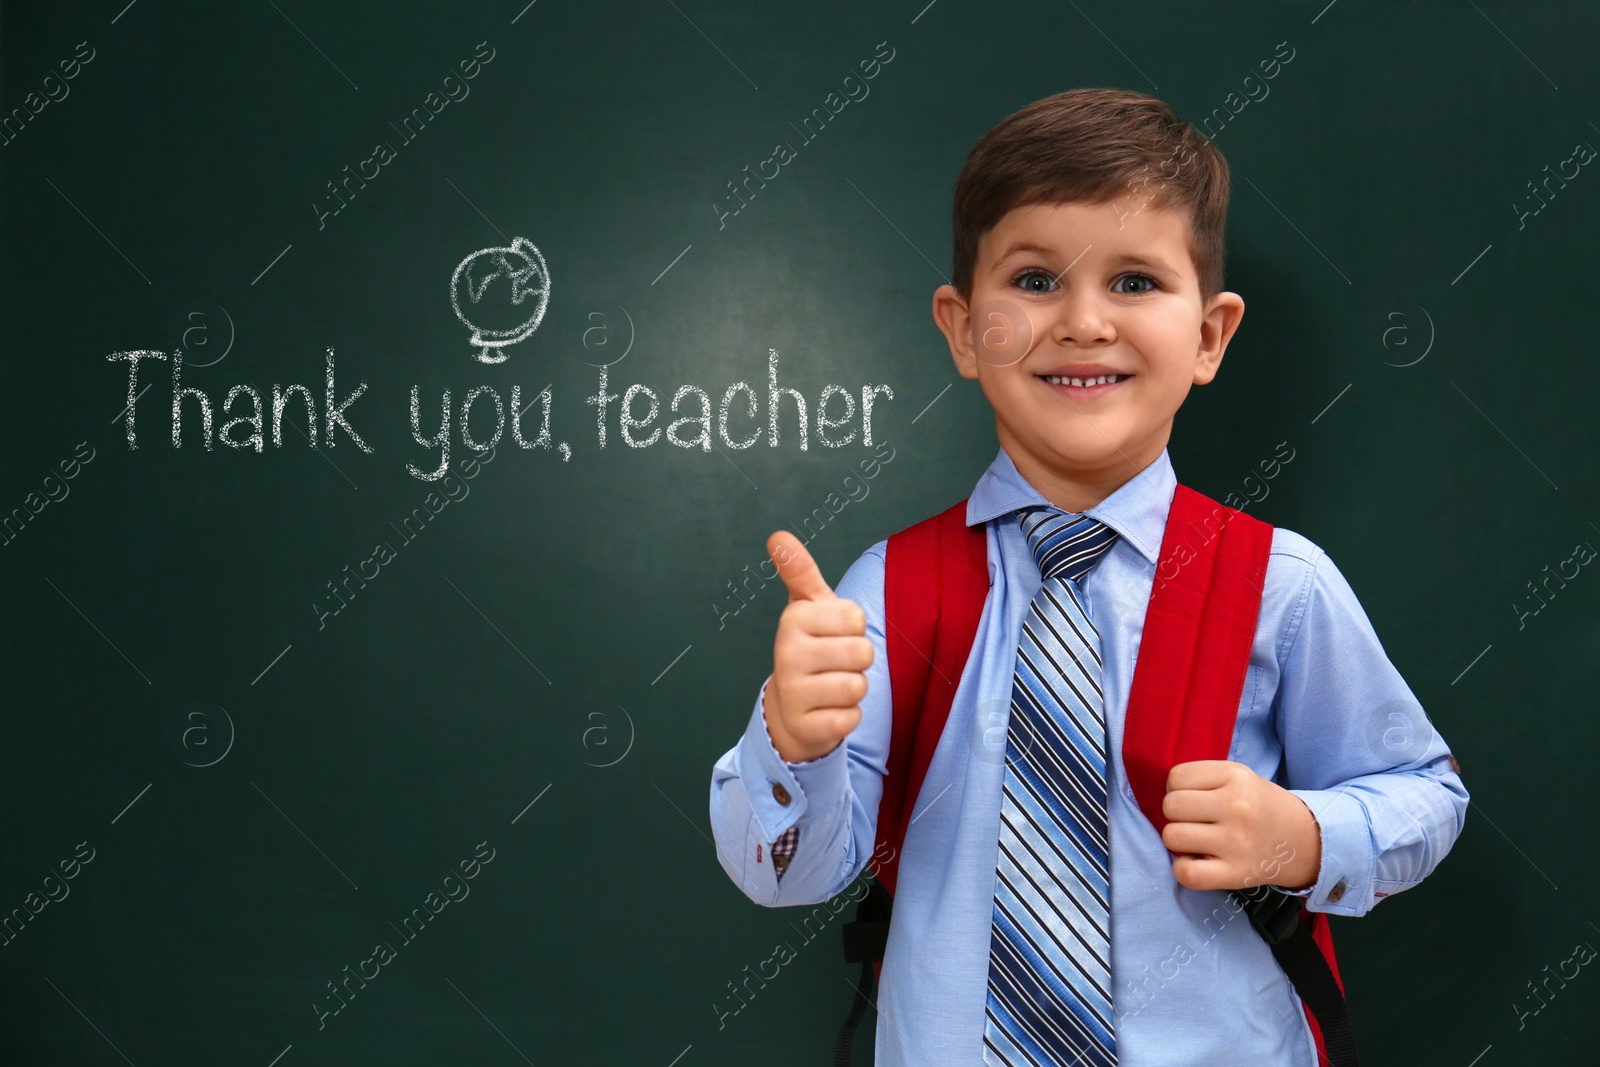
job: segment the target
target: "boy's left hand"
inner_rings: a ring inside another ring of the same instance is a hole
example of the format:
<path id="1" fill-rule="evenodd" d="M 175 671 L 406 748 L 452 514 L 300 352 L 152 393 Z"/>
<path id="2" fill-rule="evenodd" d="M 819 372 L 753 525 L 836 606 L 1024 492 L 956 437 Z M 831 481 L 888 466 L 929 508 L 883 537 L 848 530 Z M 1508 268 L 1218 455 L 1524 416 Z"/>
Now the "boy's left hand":
<path id="1" fill-rule="evenodd" d="M 1223 760 L 1203 760 L 1176 764 L 1169 773 L 1162 811 L 1169 821 L 1161 833 L 1163 843 L 1173 852 L 1183 853 L 1171 862 L 1177 882 L 1192 889 L 1235 889 L 1270 884 L 1289 889 L 1303 889 L 1315 883 L 1321 865 L 1320 829 L 1310 809 L 1298 796 L 1257 774 L 1245 764 Z"/>

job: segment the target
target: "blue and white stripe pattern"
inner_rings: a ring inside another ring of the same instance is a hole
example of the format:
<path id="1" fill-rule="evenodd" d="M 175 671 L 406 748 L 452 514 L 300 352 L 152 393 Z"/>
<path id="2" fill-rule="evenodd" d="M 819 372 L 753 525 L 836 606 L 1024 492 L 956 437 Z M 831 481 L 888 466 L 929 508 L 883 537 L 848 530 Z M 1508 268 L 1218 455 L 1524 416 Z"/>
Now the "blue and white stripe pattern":
<path id="1" fill-rule="evenodd" d="M 1100 640 L 1077 584 L 1119 535 L 1099 520 L 1053 508 L 1025 509 L 1020 521 L 1043 580 L 1023 625 L 1019 644 L 1008 729 L 982 1062 L 1003 1065 L 1108 1067 L 1117 1063 L 1111 999 L 1107 787 L 1107 735 L 1104 721 Z"/>

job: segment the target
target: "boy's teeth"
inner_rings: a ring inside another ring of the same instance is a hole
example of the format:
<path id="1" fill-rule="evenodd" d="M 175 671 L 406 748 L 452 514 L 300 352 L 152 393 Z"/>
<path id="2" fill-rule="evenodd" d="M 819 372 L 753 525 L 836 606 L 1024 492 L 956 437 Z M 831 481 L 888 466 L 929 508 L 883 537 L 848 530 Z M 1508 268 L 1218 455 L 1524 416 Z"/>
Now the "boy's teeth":
<path id="1" fill-rule="evenodd" d="M 1078 387 L 1083 387 L 1116 381 L 1128 376 L 1125 375 L 1107 375 L 1090 378 L 1073 378 L 1045 375 L 1045 380 L 1053 384 L 1067 384 Z"/>

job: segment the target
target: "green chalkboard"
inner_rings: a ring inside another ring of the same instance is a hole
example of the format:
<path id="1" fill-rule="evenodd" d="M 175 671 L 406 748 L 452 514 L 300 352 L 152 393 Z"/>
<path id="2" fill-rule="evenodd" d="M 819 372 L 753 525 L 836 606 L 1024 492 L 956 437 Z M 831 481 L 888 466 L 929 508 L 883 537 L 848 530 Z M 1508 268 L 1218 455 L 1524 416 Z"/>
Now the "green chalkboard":
<path id="1" fill-rule="evenodd" d="M 496 3 L 74 2 L 0 5 L 0 556 L 3 675 L 0 1060 L 8 1064 L 818 1064 L 827 1061 L 853 978 L 832 931 L 808 944 L 750 1006 L 718 1026 L 724 987 L 790 934 L 787 913 L 750 904 L 716 864 L 706 806 L 712 762 L 738 739 L 770 659 L 782 588 L 733 594 L 779 527 L 801 534 L 831 582 L 869 545 L 965 496 L 996 451 L 992 411 L 953 367 L 928 305 L 949 270 L 951 185 L 974 139 L 1023 104 L 1072 86 L 1116 85 L 1156 94 L 1213 137 L 1233 167 L 1227 283 L 1249 306 L 1217 381 L 1187 401 L 1170 447 L 1181 480 L 1312 538 L 1340 563 L 1391 655 L 1457 756 L 1474 801 L 1455 851 L 1426 884 L 1334 929 L 1360 1045 L 1372 1064 L 1588 1063 L 1600 1034 L 1600 978 L 1564 965 L 1579 944 L 1600 945 L 1592 892 L 1599 577 L 1563 563 L 1600 539 L 1592 327 L 1600 189 L 1584 157 L 1600 139 L 1594 10 L 1580 3 L 964 4 Z M 875 471 L 843 508 L 818 508 L 865 462 Z M 1263 478 L 1280 441 L 1297 457 Z M 855 1047 L 870 1058 L 871 1014 Z"/>

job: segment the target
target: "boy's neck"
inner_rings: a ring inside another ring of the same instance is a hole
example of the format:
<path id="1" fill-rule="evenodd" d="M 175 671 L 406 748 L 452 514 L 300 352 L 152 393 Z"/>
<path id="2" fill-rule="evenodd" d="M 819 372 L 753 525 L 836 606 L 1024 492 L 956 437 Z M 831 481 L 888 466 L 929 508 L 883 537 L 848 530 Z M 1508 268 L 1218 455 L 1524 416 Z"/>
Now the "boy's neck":
<path id="1" fill-rule="evenodd" d="M 1082 513 L 1102 502 L 1156 460 L 1167 445 L 1164 439 L 1137 451 L 1120 450 L 1107 465 L 1099 467 L 1066 467 L 1040 462 L 1025 449 L 1013 446 L 1002 434 L 1001 443 L 1020 475 L 1052 504 L 1069 513 Z"/>

